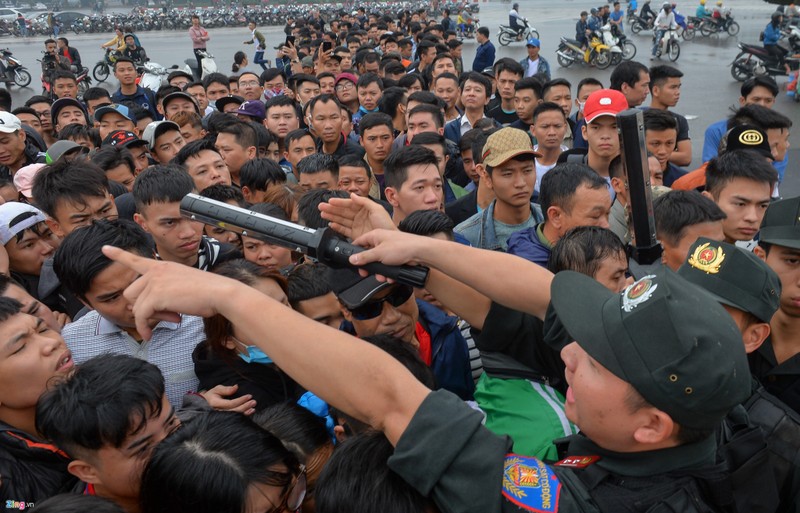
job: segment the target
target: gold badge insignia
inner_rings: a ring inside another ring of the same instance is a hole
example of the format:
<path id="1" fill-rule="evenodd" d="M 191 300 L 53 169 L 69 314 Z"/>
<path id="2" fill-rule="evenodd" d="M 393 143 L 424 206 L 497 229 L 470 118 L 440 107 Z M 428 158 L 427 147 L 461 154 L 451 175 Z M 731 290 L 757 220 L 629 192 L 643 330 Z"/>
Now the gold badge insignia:
<path id="1" fill-rule="evenodd" d="M 756 146 L 762 144 L 764 140 L 762 133 L 756 130 L 744 130 L 739 136 L 739 142 L 745 145 L 749 145 Z"/>
<path id="2" fill-rule="evenodd" d="M 718 273 L 725 258 L 725 255 L 721 247 L 713 247 L 708 243 L 704 243 L 696 248 L 692 255 L 688 258 L 688 264 L 693 267 L 707 273 L 712 274 Z"/>

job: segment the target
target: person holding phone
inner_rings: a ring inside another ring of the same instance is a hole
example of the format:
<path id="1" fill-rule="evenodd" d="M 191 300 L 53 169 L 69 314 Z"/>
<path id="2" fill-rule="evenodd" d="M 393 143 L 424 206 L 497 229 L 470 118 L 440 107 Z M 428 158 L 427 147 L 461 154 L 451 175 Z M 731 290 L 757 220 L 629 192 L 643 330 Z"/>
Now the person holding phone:
<path id="1" fill-rule="evenodd" d="M 271 67 L 268 59 L 264 59 L 264 52 L 266 48 L 265 39 L 261 32 L 257 30 L 255 21 L 251 20 L 248 23 L 248 27 L 251 32 L 251 39 L 243 42 L 245 44 L 256 44 L 256 49 L 253 63 L 260 65 L 265 70 Z"/>

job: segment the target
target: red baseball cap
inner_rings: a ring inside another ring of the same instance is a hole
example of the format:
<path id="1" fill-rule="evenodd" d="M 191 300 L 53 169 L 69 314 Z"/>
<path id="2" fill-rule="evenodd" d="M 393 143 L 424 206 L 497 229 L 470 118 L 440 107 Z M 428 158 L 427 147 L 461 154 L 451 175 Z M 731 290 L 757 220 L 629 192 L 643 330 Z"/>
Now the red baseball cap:
<path id="1" fill-rule="evenodd" d="M 615 116 L 629 107 L 625 96 L 619 91 L 608 89 L 601 89 L 590 94 L 585 103 L 584 108 L 584 114 L 587 125 L 599 116 Z"/>

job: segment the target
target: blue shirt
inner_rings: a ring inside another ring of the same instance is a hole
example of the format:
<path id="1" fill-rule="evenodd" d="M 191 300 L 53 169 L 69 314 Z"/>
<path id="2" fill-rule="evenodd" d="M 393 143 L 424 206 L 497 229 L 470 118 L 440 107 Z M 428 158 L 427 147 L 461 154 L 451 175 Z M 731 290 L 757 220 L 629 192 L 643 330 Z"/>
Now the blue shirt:
<path id="1" fill-rule="evenodd" d="M 495 59 L 495 48 L 491 41 L 487 40 L 484 44 L 479 45 L 476 50 L 476 55 L 472 67 L 473 71 L 481 72 L 485 69 L 493 66 Z"/>

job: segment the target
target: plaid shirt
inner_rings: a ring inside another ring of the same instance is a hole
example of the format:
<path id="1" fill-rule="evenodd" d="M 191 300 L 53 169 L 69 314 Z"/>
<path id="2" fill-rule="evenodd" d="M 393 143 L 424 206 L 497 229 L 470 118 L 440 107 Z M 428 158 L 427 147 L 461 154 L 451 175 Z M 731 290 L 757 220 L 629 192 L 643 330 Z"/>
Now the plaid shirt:
<path id="1" fill-rule="evenodd" d="M 175 408 L 181 407 L 183 394 L 197 390 L 198 380 L 195 374 L 192 354 L 196 346 L 205 339 L 202 318 L 181 314 L 181 323 L 161 322 L 153 329 L 153 335 L 150 341 L 138 342 L 120 327 L 103 317 L 96 311 L 91 311 L 76 321 L 65 326 L 62 335 L 72 353 L 74 361 L 79 364 L 103 353 L 124 354 L 145 360 L 157 366 L 164 376 L 166 393 L 168 399 Z"/>

